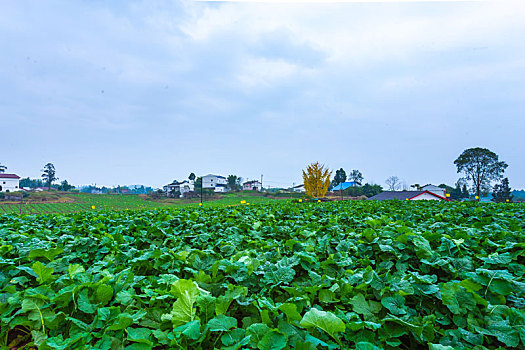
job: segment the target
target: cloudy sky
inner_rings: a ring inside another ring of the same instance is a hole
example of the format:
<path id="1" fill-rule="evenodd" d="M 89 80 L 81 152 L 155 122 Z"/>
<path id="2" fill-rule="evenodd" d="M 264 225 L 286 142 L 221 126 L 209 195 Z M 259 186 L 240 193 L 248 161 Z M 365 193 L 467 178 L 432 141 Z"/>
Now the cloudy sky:
<path id="1" fill-rule="evenodd" d="M 408 183 L 454 183 L 459 177 L 452 162 L 466 147 L 488 147 L 509 164 L 507 175 L 513 188 L 525 188 L 525 165 L 522 146 L 525 129 L 525 1 L 436 2 L 284 3 L 201 2 L 185 0 L 146 1 L 54 0 L 43 1 L 3 0 L 0 15 L 0 163 L 21 176 L 39 177 L 45 163 L 54 162 L 58 177 L 74 184 L 141 184 L 160 186 L 175 179 L 185 179 L 191 171 L 199 175 L 210 173 L 235 174 L 251 179 L 264 175 L 265 186 L 287 186 L 301 181 L 301 170 L 308 162 L 319 161 L 332 168 L 360 169 L 366 181 L 382 184 L 389 175 L 397 175 Z"/>

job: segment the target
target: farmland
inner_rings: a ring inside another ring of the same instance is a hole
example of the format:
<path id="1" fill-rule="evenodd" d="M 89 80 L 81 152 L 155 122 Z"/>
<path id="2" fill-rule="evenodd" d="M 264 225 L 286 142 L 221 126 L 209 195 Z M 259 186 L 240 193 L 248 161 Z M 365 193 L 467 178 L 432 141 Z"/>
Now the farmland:
<path id="1" fill-rule="evenodd" d="M 71 213 L 97 210 L 123 210 L 152 209 L 174 207 L 198 207 L 199 199 L 159 199 L 155 200 L 149 199 L 145 196 L 136 195 L 84 194 L 61 194 L 55 192 L 52 196 L 56 198 L 43 202 L 24 200 L 22 204 L 15 202 L 4 203 L 0 202 L 0 214 L 14 214 L 18 213 L 27 214 L 66 213 Z M 248 193 L 239 192 L 241 193 L 230 193 L 209 198 L 205 198 L 205 206 L 213 206 L 236 205 L 243 200 L 253 204 L 268 203 L 274 201 L 275 198 L 262 196 L 256 193 L 246 192 Z"/>
<path id="2" fill-rule="evenodd" d="M 0 344 L 3 348 L 36 347 L 43 349 L 315 349 L 472 349 L 523 348 L 525 344 L 525 206 L 521 204 L 491 204 L 418 201 L 299 203 L 275 201 L 269 204 L 148 209 L 20 216 L 11 214 L 0 216 Z"/>

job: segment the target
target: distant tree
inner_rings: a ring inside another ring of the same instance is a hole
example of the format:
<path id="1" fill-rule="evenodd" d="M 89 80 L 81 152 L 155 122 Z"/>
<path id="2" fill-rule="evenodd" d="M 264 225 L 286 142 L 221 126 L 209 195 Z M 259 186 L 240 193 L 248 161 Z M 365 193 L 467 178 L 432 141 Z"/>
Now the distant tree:
<path id="1" fill-rule="evenodd" d="M 227 184 L 228 188 L 232 191 L 236 191 L 239 190 L 238 177 L 239 176 L 233 175 L 229 175 L 227 178 Z"/>
<path id="2" fill-rule="evenodd" d="M 349 176 L 349 179 L 359 185 L 361 185 L 363 179 L 363 175 L 362 174 L 359 170 L 355 169 L 356 170 L 352 170 Z"/>
<path id="3" fill-rule="evenodd" d="M 332 172 L 327 168 L 326 168 L 318 162 L 308 165 L 306 169 L 302 171 L 305 190 L 307 195 L 318 198 L 320 197 L 324 197 L 330 185 L 330 176 Z"/>
<path id="4" fill-rule="evenodd" d="M 461 199 L 462 197 L 462 192 L 460 187 L 458 183 L 456 183 L 456 187 L 452 187 L 448 185 L 444 184 L 440 184 L 438 187 L 442 188 L 446 190 L 446 193 L 450 195 L 450 199 L 457 200 Z"/>
<path id="5" fill-rule="evenodd" d="M 470 196 L 470 194 L 467 188 L 467 185 L 465 184 L 463 184 L 462 191 L 462 198 L 469 198 Z"/>
<path id="6" fill-rule="evenodd" d="M 56 177 L 56 173 L 54 165 L 51 163 L 47 163 L 44 167 L 42 177 L 46 184 L 47 184 L 48 190 L 50 190 L 52 182 L 58 180 L 58 177 Z"/>
<path id="7" fill-rule="evenodd" d="M 4 173 L 7 168 L 6 166 L 0 163 L 0 173 Z"/>
<path id="8" fill-rule="evenodd" d="M 467 180 L 472 181 L 475 194 L 479 197 L 482 192 L 489 190 L 491 181 L 496 181 L 502 178 L 502 174 L 503 174 L 508 165 L 503 161 L 499 161 L 497 154 L 485 148 L 471 148 L 464 151 L 454 162 L 457 168 L 458 173 L 464 173 Z"/>
<path id="9" fill-rule="evenodd" d="M 28 177 L 20 180 L 19 185 L 21 187 L 35 188 L 39 187 L 43 187 L 44 185 L 41 179 L 31 179 Z"/>
<path id="10" fill-rule="evenodd" d="M 417 191 L 420 191 L 421 189 L 421 185 L 417 183 L 410 186 L 410 187 Z"/>
<path id="11" fill-rule="evenodd" d="M 389 191 L 395 191 L 401 188 L 401 180 L 396 176 L 391 176 L 385 180 L 385 182 L 388 186 L 389 187 Z"/>
<path id="12" fill-rule="evenodd" d="M 383 190 L 382 186 L 375 184 L 370 184 L 366 183 L 363 187 L 356 188 L 362 191 L 358 195 L 363 195 L 369 198 L 370 197 L 374 196 L 382 192 L 383 192 Z"/>
<path id="13" fill-rule="evenodd" d="M 333 181 L 332 179 L 331 187 L 335 187 L 340 184 L 345 182 L 347 178 L 346 172 L 345 172 L 343 168 L 338 169 L 340 170 L 336 170 L 336 172 Z"/>
<path id="14" fill-rule="evenodd" d="M 63 180 L 58 188 L 59 191 L 69 191 L 75 187 L 70 184 L 69 184 L 67 180 Z"/>
<path id="15" fill-rule="evenodd" d="M 196 177 L 196 176 L 192 171 L 188 177 L 189 180 L 194 181 Z"/>
<path id="16" fill-rule="evenodd" d="M 493 189 L 493 201 L 498 203 L 502 203 L 507 201 L 512 202 L 513 198 L 513 196 L 511 193 L 511 189 L 509 185 L 509 181 L 508 178 L 504 178 L 501 182 L 501 184 L 496 184 Z"/>
<path id="17" fill-rule="evenodd" d="M 202 186 L 202 177 L 197 177 L 194 183 L 194 186 L 196 190 L 200 190 Z"/>

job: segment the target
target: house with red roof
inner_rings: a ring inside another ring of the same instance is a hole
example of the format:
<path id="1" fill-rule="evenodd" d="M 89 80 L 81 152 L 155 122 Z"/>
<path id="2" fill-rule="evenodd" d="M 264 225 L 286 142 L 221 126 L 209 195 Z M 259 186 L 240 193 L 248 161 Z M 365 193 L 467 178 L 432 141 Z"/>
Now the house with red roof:
<path id="1" fill-rule="evenodd" d="M 20 191 L 19 182 L 20 178 L 17 174 L 12 174 L 0 173 L 0 192 L 9 192 Z"/>

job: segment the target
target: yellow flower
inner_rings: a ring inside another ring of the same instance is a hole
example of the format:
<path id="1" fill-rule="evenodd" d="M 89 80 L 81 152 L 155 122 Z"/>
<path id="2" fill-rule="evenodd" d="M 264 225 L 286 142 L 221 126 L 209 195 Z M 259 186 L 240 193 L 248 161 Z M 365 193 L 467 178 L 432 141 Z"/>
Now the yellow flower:
<path id="1" fill-rule="evenodd" d="M 446 197 L 450 197 L 450 194 L 448 193 L 447 192 Z"/>
<path id="2" fill-rule="evenodd" d="M 299 202 L 302 202 L 302 199 L 299 199 Z"/>
<path id="3" fill-rule="evenodd" d="M 509 199 L 506 199 L 506 202 L 509 202 Z"/>
<path id="4" fill-rule="evenodd" d="M 321 202 L 320 198 L 318 201 L 319 202 Z"/>
<path id="5" fill-rule="evenodd" d="M 95 207 L 96 206 L 92 205 L 92 209 L 95 209 Z"/>
<path id="6" fill-rule="evenodd" d="M 202 203 L 199 203 L 199 206 L 202 206 Z"/>
<path id="7" fill-rule="evenodd" d="M 478 200 L 479 198 L 479 196 L 475 196 L 475 199 Z"/>

